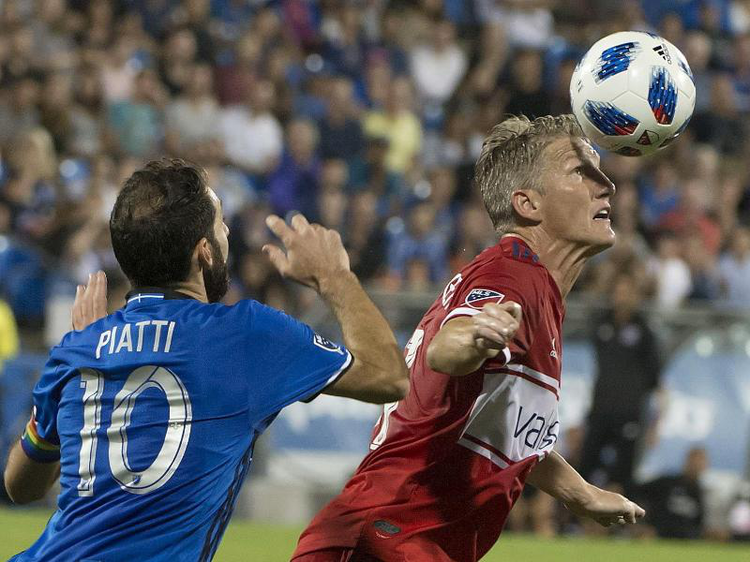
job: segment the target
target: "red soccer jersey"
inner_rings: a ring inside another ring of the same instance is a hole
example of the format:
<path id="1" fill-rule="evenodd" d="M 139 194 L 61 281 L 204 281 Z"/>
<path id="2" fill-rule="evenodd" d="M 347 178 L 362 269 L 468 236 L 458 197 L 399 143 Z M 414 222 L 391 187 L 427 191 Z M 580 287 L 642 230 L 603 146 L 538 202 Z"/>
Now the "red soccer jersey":
<path id="1" fill-rule="evenodd" d="M 515 237 L 507 237 L 478 256 L 451 281 L 420 322 L 406 348 L 406 362 L 411 372 L 411 390 L 401 402 L 387 405 L 374 430 L 369 452 L 341 493 L 319 513 L 301 537 L 295 555 L 333 547 L 353 547 L 386 562 L 406 561 L 429 562 L 443 561 L 474 562 L 494 545 L 532 467 L 552 449 L 558 436 L 557 407 L 560 387 L 563 302 L 555 281 L 524 242 Z M 455 378 L 429 369 L 426 358 L 426 348 L 445 322 L 455 317 L 478 314 L 485 303 L 514 301 L 522 305 L 523 319 L 511 346 L 472 374 Z"/>

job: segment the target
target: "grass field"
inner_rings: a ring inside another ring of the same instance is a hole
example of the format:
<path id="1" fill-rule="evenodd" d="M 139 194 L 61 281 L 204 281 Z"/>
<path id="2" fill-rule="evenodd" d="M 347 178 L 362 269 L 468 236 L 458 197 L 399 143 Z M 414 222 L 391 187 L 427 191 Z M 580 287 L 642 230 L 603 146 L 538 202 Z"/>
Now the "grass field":
<path id="1" fill-rule="evenodd" d="M 662 541 L 635 542 L 609 539 L 601 540 L 574 538 L 564 538 L 548 540 L 522 535 L 504 535 L 496 548 L 482 560 L 489 562 L 516 560 L 520 562 L 732 562 L 750 562 L 750 546 Z M 239 521 L 230 525 L 215 559 L 216 562 L 284 562 L 288 560 L 301 528 L 274 526 Z M 0 509 L 0 560 L 6 560 L 12 555 L 29 546 L 38 536 L 45 524 L 49 513 L 36 510 L 16 510 Z"/>

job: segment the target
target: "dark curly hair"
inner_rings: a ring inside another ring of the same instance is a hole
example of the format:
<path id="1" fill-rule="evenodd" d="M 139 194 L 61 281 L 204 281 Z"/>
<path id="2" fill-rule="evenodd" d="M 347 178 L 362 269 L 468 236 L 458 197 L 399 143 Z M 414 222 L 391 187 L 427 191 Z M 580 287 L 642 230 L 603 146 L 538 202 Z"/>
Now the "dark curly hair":
<path id="1" fill-rule="evenodd" d="M 114 253 L 123 271 L 134 287 L 167 287 L 185 280 L 189 274 L 192 254 L 197 243 L 203 238 L 214 241 L 213 225 L 216 211 L 208 193 L 206 173 L 203 169 L 179 159 L 163 159 L 152 161 L 132 174 L 126 181 L 117 199 L 110 217 L 110 231 Z"/>

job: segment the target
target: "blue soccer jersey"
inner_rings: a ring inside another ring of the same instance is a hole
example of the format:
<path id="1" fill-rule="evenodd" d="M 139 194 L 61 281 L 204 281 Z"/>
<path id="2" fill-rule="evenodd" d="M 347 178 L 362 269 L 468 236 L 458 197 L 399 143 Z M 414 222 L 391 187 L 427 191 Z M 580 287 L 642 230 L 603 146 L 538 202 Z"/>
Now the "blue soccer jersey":
<path id="1" fill-rule="evenodd" d="M 233 306 L 206 304 L 169 291 L 131 293 L 124 308 L 79 332 L 70 332 L 53 351 L 33 394 L 34 411 L 21 442 L 28 457 L 43 462 L 61 460 L 61 488 L 57 508 L 39 540 L 13 561 L 204 561 L 212 559 L 231 514 L 243 480 L 251 463 L 254 442 L 284 406 L 313 397 L 343 373 L 352 362 L 351 354 L 285 314 L 254 301 L 242 301 Z"/>

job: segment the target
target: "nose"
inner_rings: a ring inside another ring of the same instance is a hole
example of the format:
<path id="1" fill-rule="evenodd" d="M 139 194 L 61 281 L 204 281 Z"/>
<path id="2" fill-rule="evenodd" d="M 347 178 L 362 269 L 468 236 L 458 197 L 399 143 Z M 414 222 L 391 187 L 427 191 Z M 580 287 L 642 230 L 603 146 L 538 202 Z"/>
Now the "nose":
<path id="1" fill-rule="evenodd" d="M 616 187 L 615 185 L 606 174 L 604 174 L 601 170 L 597 169 L 597 175 L 596 180 L 600 187 L 599 197 L 609 197 L 613 196 L 616 192 Z"/>

